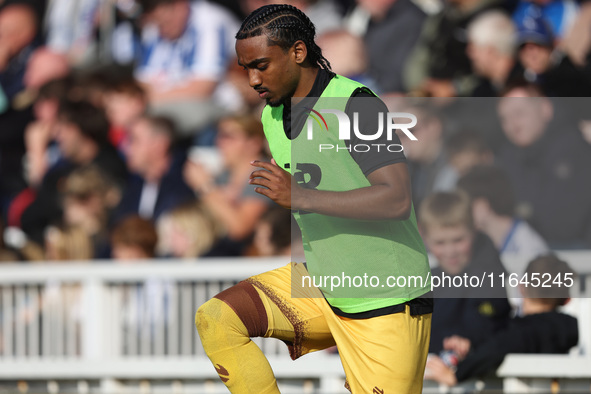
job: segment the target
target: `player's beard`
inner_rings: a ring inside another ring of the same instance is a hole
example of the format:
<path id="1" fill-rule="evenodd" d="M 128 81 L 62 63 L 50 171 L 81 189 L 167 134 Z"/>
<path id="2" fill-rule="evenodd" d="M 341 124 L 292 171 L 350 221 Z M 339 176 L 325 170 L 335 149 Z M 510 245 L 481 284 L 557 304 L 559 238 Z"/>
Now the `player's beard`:
<path id="1" fill-rule="evenodd" d="M 284 101 L 280 99 L 279 101 L 274 101 L 270 99 L 267 99 L 266 102 L 270 107 L 278 107 L 282 105 L 283 105 Z"/>
<path id="2" fill-rule="evenodd" d="M 294 89 L 284 96 L 283 96 L 276 100 L 270 99 L 266 99 L 266 103 L 271 107 L 278 107 L 282 105 L 284 105 L 291 100 L 295 93 L 295 87 Z"/>

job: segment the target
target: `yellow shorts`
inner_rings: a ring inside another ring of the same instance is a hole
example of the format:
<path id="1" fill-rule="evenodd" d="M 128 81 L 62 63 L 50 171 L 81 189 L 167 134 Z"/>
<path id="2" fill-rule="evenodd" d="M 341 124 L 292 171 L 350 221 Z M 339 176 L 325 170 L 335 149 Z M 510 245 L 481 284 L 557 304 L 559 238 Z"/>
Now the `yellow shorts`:
<path id="1" fill-rule="evenodd" d="M 291 263 L 283 267 L 250 278 L 246 281 L 254 285 L 262 300 L 268 317 L 268 329 L 264 336 L 278 338 L 288 343 L 291 357 L 295 359 L 307 353 L 327 348 L 336 345 L 346 374 L 348 387 L 353 393 L 394 394 L 418 393 L 422 391 L 423 377 L 430 339 L 431 314 L 411 316 L 407 305 L 405 313 L 398 313 L 366 319 L 352 319 L 336 315 L 317 289 L 299 290 L 308 293 L 294 294 L 293 298 L 291 292 L 292 270 L 296 281 L 302 275 L 308 275 L 305 265 L 297 263 Z"/>

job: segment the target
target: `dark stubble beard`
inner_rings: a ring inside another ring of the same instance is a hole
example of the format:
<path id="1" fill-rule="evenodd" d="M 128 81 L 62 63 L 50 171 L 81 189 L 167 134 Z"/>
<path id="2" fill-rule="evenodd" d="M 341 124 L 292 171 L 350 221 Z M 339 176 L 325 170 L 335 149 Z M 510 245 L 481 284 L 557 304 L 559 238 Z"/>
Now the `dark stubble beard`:
<path id="1" fill-rule="evenodd" d="M 290 93 L 286 95 L 277 100 L 274 101 L 270 99 L 266 99 L 266 104 L 270 106 L 271 107 L 278 107 L 285 104 L 290 102 L 291 98 L 294 96 L 295 92 L 295 87 L 293 90 L 289 92 Z"/>

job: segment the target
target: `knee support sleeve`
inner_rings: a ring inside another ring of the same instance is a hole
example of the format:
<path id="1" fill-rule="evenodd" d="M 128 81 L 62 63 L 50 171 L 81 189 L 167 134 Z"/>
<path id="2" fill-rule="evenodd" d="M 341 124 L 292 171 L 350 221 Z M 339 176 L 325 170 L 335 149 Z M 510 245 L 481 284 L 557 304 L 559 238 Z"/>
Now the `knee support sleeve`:
<path id="1" fill-rule="evenodd" d="M 236 285 L 218 294 L 211 300 L 202 305 L 198 310 L 195 319 L 196 326 L 200 334 L 203 336 L 211 324 L 216 325 L 220 324 L 223 327 L 233 328 L 240 332 L 241 329 L 240 324 L 234 324 L 236 316 L 246 329 L 246 333 L 248 337 L 264 336 L 268 329 L 268 317 L 263 303 L 258 293 L 251 283 L 245 282 L 241 282 Z M 234 312 L 235 316 L 228 312 L 220 303 L 220 301 L 227 306 Z"/>

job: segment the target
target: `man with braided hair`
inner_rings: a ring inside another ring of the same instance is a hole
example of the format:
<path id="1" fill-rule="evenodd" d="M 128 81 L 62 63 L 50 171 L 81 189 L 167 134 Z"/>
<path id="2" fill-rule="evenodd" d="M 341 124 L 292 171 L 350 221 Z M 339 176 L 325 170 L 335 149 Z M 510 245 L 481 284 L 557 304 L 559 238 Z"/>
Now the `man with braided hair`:
<path id="1" fill-rule="evenodd" d="M 331 72 L 330 65 L 314 41 L 315 27 L 299 9 L 285 4 L 260 7 L 246 18 L 236 36 L 237 61 L 248 71 L 250 85 L 267 101 L 262 120 L 273 157 L 272 163 L 255 161 L 250 183 L 257 186 L 256 191 L 292 211 L 302 231 L 306 263 L 294 263 L 250 278 L 219 294 L 201 306 L 196 315 L 196 324 L 204 349 L 223 381 L 232 393 L 279 393 L 278 387 L 270 365 L 259 348 L 249 338 L 258 336 L 279 338 L 288 345 L 292 359 L 336 344 L 347 378 L 346 386 L 354 393 L 420 393 L 429 342 L 432 306 L 432 299 L 425 297 L 430 287 L 429 280 L 405 284 L 400 279 L 430 277 L 425 248 L 417 230 L 406 162 L 401 150 L 389 151 L 385 149 L 362 153 L 350 148 L 365 141 L 382 123 L 388 108 L 365 86 Z M 332 111 L 361 115 L 355 134 L 346 140 L 338 140 L 336 115 L 322 117 L 326 130 L 317 131 L 310 141 L 312 121 L 305 124 L 311 112 L 318 115 Z M 310 278 L 341 277 L 350 284 L 335 288 L 329 283 L 309 285 Z M 351 278 L 362 278 L 364 274 L 384 282 L 351 286 Z M 382 146 L 400 144 L 395 134 L 372 141 Z M 318 151 L 318 143 L 346 145 L 339 150 Z M 385 286 L 387 276 L 397 282 L 398 286 Z"/>

